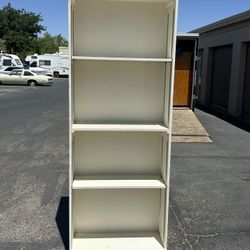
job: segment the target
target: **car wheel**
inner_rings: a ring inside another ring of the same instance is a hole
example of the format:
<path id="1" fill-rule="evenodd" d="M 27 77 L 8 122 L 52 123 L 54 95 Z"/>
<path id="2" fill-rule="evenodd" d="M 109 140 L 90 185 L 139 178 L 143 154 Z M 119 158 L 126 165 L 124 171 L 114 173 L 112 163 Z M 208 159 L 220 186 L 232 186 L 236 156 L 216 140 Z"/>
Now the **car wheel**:
<path id="1" fill-rule="evenodd" d="M 54 77 L 59 78 L 60 75 L 58 71 L 57 73 L 56 70 L 53 74 Z"/>
<path id="2" fill-rule="evenodd" d="M 27 85 L 28 83 L 28 86 L 34 87 L 37 86 L 37 82 L 35 80 L 32 80 L 28 81 Z"/>

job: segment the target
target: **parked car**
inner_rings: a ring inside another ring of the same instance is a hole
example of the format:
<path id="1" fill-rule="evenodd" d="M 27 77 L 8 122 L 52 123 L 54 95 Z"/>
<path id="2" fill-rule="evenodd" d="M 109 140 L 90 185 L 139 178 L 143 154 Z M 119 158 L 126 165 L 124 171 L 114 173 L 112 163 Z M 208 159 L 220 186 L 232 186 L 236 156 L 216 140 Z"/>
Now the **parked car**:
<path id="1" fill-rule="evenodd" d="M 38 75 L 34 73 L 29 70 L 21 69 L 16 69 L 12 71 L 10 75 L 6 74 L 0 74 L 0 83 L 3 84 L 24 84 L 29 86 L 46 85 L 51 85 L 53 82 L 53 77 L 51 77 L 43 75 Z"/>
<path id="2" fill-rule="evenodd" d="M 10 74 L 13 70 L 18 69 L 23 69 L 21 67 L 11 66 L 9 67 L 7 67 L 1 70 L 0 69 L 0 74 Z"/>

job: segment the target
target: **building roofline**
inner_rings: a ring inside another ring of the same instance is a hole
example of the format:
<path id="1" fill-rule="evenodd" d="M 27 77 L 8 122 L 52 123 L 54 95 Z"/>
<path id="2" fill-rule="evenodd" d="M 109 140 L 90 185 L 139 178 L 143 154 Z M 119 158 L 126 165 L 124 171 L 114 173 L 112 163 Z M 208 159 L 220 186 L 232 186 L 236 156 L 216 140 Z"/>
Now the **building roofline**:
<path id="1" fill-rule="evenodd" d="M 178 32 L 177 35 L 177 39 L 180 40 L 195 40 L 199 38 L 199 34 L 197 33 L 188 33 Z"/>
<path id="2" fill-rule="evenodd" d="M 247 20 L 250 20 L 250 10 L 243 12 L 232 16 L 221 20 L 205 26 L 194 30 L 190 32 L 199 33 L 203 33 L 218 29 L 223 27 L 231 25 L 237 23 Z"/>

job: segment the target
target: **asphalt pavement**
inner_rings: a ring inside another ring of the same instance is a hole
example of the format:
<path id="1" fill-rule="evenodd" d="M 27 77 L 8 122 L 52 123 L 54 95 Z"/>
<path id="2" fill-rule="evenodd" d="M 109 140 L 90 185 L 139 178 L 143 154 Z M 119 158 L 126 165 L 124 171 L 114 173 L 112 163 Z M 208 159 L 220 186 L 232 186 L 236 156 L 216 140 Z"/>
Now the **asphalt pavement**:
<path id="1" fill-rule="evenodd" d="M 221 250 L 245 250 L 250 249 L 250 134 L 247 132 L 224 121 L 212 115 L 196 110 L 196 115 L 207 130 L 212 139 L 213 143 L 180 143 L 173 144 L 171 174 L 170 201 L 170 222 L 169 249 L 198 249 Z"/>
<path id="2" fill-rule="evenodd" d="M 0 233 L 0 250 L 6 250 L 60 250 L 67 249 L 68 245 L 68 79 L 57 79 L 54 85 L 49 87 L 0 86 Z M 250 137 L 249 133 L 213 116 L 197 110 L 196 114 L 212 138 L 213 143 L 173 143 L 173 151 L 171 175 L 169 229 L 169 249 L 196 249 L 227 250 L 250 249 Z"/>
<path id="3" fill-rule="evenodd" d="M 37 249 L 35 250 L 65 249 L 64 244 L 67 245 L 68 218 L 68 207 L 67 203 L 68 199 L 68 83 L 67 79 L 58 79 L 53 86 L 46 87 L 40 86 L 36 87 L 20 86 L 8 86 L 4 85 L 0 86 L 0 202 L 0 249 L 16 250 Z"/>

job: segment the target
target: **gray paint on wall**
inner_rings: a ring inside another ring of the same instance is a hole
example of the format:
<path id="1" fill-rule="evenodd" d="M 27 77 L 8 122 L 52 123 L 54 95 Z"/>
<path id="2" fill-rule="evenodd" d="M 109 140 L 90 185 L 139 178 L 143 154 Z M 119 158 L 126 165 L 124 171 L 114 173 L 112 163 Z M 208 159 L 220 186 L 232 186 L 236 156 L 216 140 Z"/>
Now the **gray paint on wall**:
<path id="1" fill-rule="evenodd" d="M 242 108 L 245 68 L 246 54 L 246 46 L 247 42 L 250 42 L 250 11 L 248 11 L 238 15 L 194 31 L 195 32 L 200 32 L 199 49 L 203 49 L 203 60 L 201 82 L 201 91 L 199 100 L 202 105 L 210 106 L 211 77 L 212 59 L 212 48 L 227 45 L 233 45 L 232 68 L 230 78 L 230 82 L 229 101 L 227 113 L 237 118 L 241 116 Z"/>

